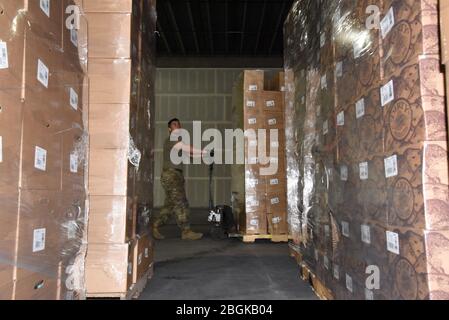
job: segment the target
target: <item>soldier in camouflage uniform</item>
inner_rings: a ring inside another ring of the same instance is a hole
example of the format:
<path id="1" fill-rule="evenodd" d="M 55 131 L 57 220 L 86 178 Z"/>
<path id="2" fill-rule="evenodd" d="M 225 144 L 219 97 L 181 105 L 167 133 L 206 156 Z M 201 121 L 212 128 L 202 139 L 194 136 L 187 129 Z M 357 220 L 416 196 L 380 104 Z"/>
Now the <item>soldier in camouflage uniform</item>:
<path id="1" fill-rule="evenodd" d="M 207 153 L 203 151 L 196 150 L 191 146 L 186 145 L 181 142 L 173 141 L 168 137 L 164 143 L 163 154 L 163 169 L 161 177 L 161 182 L 165 192 L 165 203 L 163 208 L 160 213 L 159 217 L 154 221 L 153 228 L 153 237 L 160 240 L 165 238 L 159 233 L 159 228 L 167 222 L 172 214 L 174 214 L 178 225 L 182 231 L 182 240 L 197 240 L 202 238 L 203 234 L 193 232 L 190 227 L 190 216 L 189 205 L 185 190 L 185 181 L 183 173 L 184 169 L 182 164 L 176 165 L 170 160 L 170 154 L 173 148 L 189 153 L 191 157 L 200 157 Z M 180 120 L 176 119 L 172 119 L 168 124 L 170 134 L 174 131 L 181 128 Z"/>

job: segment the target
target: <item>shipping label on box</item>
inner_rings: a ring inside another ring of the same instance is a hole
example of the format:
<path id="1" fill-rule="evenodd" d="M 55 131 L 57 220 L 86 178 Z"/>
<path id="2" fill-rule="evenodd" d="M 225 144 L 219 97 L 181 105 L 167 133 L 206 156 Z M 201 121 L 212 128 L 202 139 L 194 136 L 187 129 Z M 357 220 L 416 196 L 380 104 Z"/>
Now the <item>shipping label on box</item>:
<path id="1" fill-rule="evenodd" d="M 352 277 L 347 274 L 346 275 L 346 287 L 349 292 L 353 293 L 353 282 Z"/>
<path id="2" fill-rule="evenodd" d="M 337 126 L 344 126 L 345 122 L 345 118 L 344 111 L 340 112 L 337 116 Z"/>
<path id="3" fill-rule="evenodd" d="M 342 235 L 346 237 L 349 237 L 349 223 L 345 221 L 342 221 L 341 225 L 342 231 Z"/>
<path id="4" fill-rule="evenodd" d="M 42 83 L 46 88 L 48 88 L 49 82 L 49 68 L 41 61 L 43 60 L 38 59 L 38 63 L 37 78 L 41 84 Z"/>
<path id="5" fill-rule="evenodd" d="M 79 110 L 78 109 L 79 98 L 77 92 L 72 88 L 70 88 L 70 103 L 71 107 L 75 110 Z"/>
<path id="6" fill-rule="evenodd" d="M 336 280 L 339 280 L 339 267 L 338 265 L 334 265 L 333 271 L 333 275 Z"/>
<path id="7" fill-rule="evenodd" d="M 50 18 L 50 0 L 40 0 L 40 7 L 43 12 Z"/>
<path id="8" fill-rule="evenodd" d="M 385 169 L 385 174 L 386 178 L 389 178 L 394 177 L 398 175 L 398 166 L 397 155 L 394 155 L 390 157 L 385 159 L 384 161 Z"/>
<path id="9" fill-rule="evenodd" d="M 394 81 L 392 80 L 382 87 L 381 88 L 381 103 L 382 107 L 383 107 L 394 100 L 395 99 L 394 88 Z"/>
<path id="10" fill-rule="evenodd" d="M 7 43 L 2 41 L 0 41 L 0 69 L 8 69 L 9 67 L 8 52 L 7 47 Z"/>
<path id="11" fill-rule="evenodd" d="M 392 6 L 386 15 L 382 20 L 380 25 L 381 29 L 382 38 L 385 39 L 385 38 L 392 29 L 395 23 L 394 10 Z"/>
<path id="12" fill-rule="evenodd" d="M 399 240 L 399 236 L 398 234 L 393 232 L 388 231 L 386 232 L 387 242 L 387 250 L 398 255 L 400 254 Z"/>
<path id="13" fill-rule="evenodd" d="M 365 115 L 365 101 L 363 97 L 362 99 L 358 100 L 356 104 L 356 118 L 359 119 Z"/>
<path id="14" fill-rule="evenodd" d="M 78 173 L 78 167 L 79 163 L 78 156 L 76 153 L 71 153 L 70 156 L 70 172 L 73 173 Z"/>
<path id="15" fill-rule="evenodd" d="M 340 177 L 341 181 L 348 181 L 348 167 L 346 165 L 342 165 L 340 168 Z"/>
<path id="16" fill-rule="evenodd" d="M 36 146 L 35 149 L 35 158 L 34 167 L 42 171 L 46 171 L 47 157 L 47 151 L 44 149 L 40 147 Z"/>
<path id="17" fill-rule="evenodd" d="M 361 238 L 362 242 L 366 243 L 367 244 L 371 244 L 371 240 L 370 227 L 367 225 L 361 225 Z"/>
<path id="18" fill-rule="evenodd" d="M 45 250 L 46 230 L 45 228 L 41 229 L 35 229 L 33 232 L 33 253 Z"/>
<path id="19" fill-rule="evenodd" d="M 369 171 L 368 162 L 364 162 L 359 164 L 359 172 L 360 180 L 367 180 L 369 177 Z"/>

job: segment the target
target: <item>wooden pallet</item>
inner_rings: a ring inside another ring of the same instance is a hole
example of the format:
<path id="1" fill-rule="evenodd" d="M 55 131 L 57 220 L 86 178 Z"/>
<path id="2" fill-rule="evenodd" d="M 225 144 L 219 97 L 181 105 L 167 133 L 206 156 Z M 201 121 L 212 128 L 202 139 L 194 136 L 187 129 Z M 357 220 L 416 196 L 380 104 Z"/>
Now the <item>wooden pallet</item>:
<path id="1" fill-rule="evenodd" d="M 138 299 L 140 295 L 146 287 L 149 280 L 153 277 L 154 273 L 154 268 L 153 263 L 148 271 L 141 278 L 137 283 L 133 284 L 128 292 L 108 293 L 87 293 L 87 299 L 110 299 L 129 300 Z"/>
<path id="2" fill-rule="evenodd" d="M 284 242 L 287 243 L 289 239 L 288 240 L 288 235 L 273 235 L 269 234 L 265 235 L 248 235 L 240 234 L 240 237 L 244 243 L 253 243 L 257 240 L 269 240 L 274 243 L 280 243 Z"/>

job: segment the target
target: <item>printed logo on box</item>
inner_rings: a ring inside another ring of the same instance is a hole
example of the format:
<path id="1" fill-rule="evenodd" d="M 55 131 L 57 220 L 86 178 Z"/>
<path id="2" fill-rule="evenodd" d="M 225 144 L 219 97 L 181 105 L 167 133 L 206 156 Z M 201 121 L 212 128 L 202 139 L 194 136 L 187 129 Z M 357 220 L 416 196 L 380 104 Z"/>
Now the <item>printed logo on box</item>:
<path id="1" fill-rule="evenodd" d="M 363 98 L 358 101 L 357 100 L 356 107 L 356 118 L 359 119 L 365 115 L 365 102 Z"/>
<path id="2" fill-rule="evenodd" d="M 43 12 L 50 18 L 50 0 L 40 0 L 40 7 Z"/>
<path id="3" fill-rule="evenodd" d="M 46 234 L 46 229 L 44 228 L 42 229 L 35 229 L 33 233 L 33 253 L 38 252 L 45 250 Z"/>
<path id="4" fill-rule="evenodd" d="M 398 234 L 393 232 L 388 231 L 386 232 L 387 242 L 387 250 L 398 255 L 400 254 L 399 240 L 399 236 Z"/>
<path id="5" fill-rule="evenodd" d="M 346 275 L 346 287 L 352 294 L 353 292 L 353 284 L 352 277 L 350 277 L 347 273 Z"/>
<path id="6" fill-rule="evenodd" d="M 337 116 L 337 126 L 344 126 L 345 121 L 344 112 L 343 110 L 342 112 L 340 112 Z"/>
<path id="7" fill-rule="evenodd" d="M 257 119 L 255 118 L 251 118 L 249 119 L 248 120 L 248 124 L 253 125 L 257 123 Z"/>
<path id="8" fill-rule="evenodd" d="M 78 159 L 78 155 L 75 153 L 71 153 L 70 156 L 70 172 L 73 173 L 78 173 L 78 164 L 79 166 Z"/>
<path id="9" fill-rule="evenodd" d="M 392 80 L 390 80 L 387 84 L 382 87 L 381 88 L 381 101 L 382 107 L 393 101 L 395 96 L 394 91 L 394 81 Z"/>
<path id="10" fill-rule="evenodd" d="M 386 39 L 385 38 L 392 29 L 395 23 L 394 11 L 393 7 L 391 7 L 385 17 L 382 19 L 381 24 L 381 28 L 382 38 Z"/>
<path id="11" fill-rule="evenodd" d="M 342 165 L 340 168 L 340 177 L 341 181 L 348 181 L 348 167 L 346 165 Z"/>
<path id="12" fill-rule="evenodd" d="M 333 275 L 336 280 L 339 280 L 339 267 L 338 265 L 334 265 L 333 271 Z"/>
<path id="13" fill-rule="evenodd" d="M 337 62 L 336 67 L 336 74 L 337 78 L 341 78 L 343 75 L 343 62 Z"/>
<path id="14" fill-rule="evenodd" d="M 70 104 L 73 109 L 76 110 L 78 109 L 78 105 L 79 99 L 78 95 L 74 89 L 72 88 L 70 88 Z"/>
<path id="15" fill-rule="evenodd" d="M 272 198 L 270 201 L 272 205 L 279 204 L 280 202 L 279 198 L 277 196 L 276 198 Z"/>
<path id="16" fill-rule="evenodd" d="M 369 177 L 369 173 L 368 162 L 364 162 L 359 164 L 359 170 L 360 180 L 367 180 Z"/>
<path id="17" fill-rule="evenodd" d="M 247 103 L 247 107 L 252 108 L 254 108 L 256 106 L 256 102 L 252 100 L 248 100 Z"/>
<path id="18" fill-rule="evenodd" d="M 0 69 L 8 69 L 9 67 L 8 53 L 7 44 L 6 42 L 0 41 Z"/>
<path id="19" fill-rule="evenodd" d="M 266 101 L 266 106 L 270 108 L 276 107 L 275 106 L 275 101 L 273 100 L 268 100 L 270 101 Z"/>
<path id="20" fill-rule="evenodd" d="M 257 91 L 258 90 L 258 86 L 256 85 L 250 85 L 249 87 L 249 91 Z"/>
<path id="21" fill-rule="evenodd" d="M 72 28 L 70 31 L 70 39 L 72 43 L 75 47 L 78 47 L 78 32 L 76 28 Z"/>
<path id="22" fill-rule="evenodd" d="M 385 172 L 386 178 L 389 178 L 394 177 L 398 175 L 398 168 L 397 157 L 398 156 L 394 155 L 390 157 L 385 159 L 384 162 L 385 168 Z"/>
<path id="23" fill-rule="evenodd" d="M 46 150 L 37 146 L 35 148 L 35 161 L 34 165 L 36 169 L 43 171 L 46 171 L 47 152 Z"/>
<path id="24" fill-rule="evenodd" d="M 49 82 L 49 70 L 47 66 L 39 59 L 38 60 L 38 64 L 37 77 L 38 81 L 42 84 L 47 88 L 48 88 Z"/>
<path id="25" fill-rule="evenodd" d="M 361 225 L 361 238 L 362 242 L 366 243 L 367 244 L 371 244 L 370 227 L 367 225 Z"/>
<path id="26" fill-rule="evenodd" d="M 342 227 L 342 235 L 349 238 L 349 223 L 345 221 L 342 221 L 341 225 Z"/>

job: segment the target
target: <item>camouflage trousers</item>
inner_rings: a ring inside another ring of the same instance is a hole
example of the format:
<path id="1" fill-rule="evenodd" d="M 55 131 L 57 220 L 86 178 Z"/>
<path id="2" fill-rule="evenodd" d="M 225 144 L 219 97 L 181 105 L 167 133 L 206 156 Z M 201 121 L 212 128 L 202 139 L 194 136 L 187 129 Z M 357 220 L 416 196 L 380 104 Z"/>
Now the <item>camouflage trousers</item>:
<path id="1" fill-rule="evenodd" d="M 177 224 L 182 230 L 186 230 L 190 229 L 190 225 L 189 221 L 190 215 L 189 204 L 186 196 L 185 187 L 185 180 L 182 172 L 172 169 L 162 171 L 161 182 L 165 192 L 165 201 L 164 206 L 160 213 L 159 217 L 155 220 L 154 225 L 158 227 L 166 224 L 172 215 L 175 215 Z"/>

